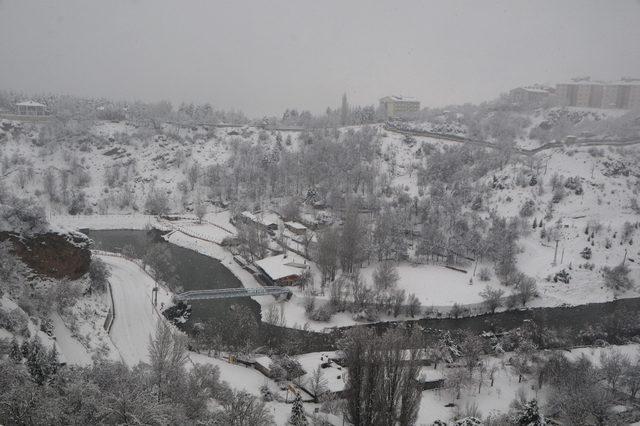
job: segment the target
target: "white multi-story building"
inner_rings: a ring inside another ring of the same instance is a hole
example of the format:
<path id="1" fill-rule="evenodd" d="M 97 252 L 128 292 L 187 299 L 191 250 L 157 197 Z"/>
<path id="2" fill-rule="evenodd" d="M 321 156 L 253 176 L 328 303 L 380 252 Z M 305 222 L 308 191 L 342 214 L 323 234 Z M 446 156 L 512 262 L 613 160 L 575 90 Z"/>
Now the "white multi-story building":
<path id="1" fill-rule="evenodd" d="M 412 116 L 412 115 L 420 110 L 420 102 L 413 98 L 393 95 L 391 96 L 387 96 L 380 99 L 380 107 L 384 115 L 387 119 L 398 118 L 407 118 Z"/>
<path id="2" fill-rule="evenodd" d="M 640 79 L 624 78 L 618 81 L 610 82 L 592 81 L 588 78 L 576 79 L 571 82 L 558 84 L 556 87 L 556 94 L 561 104 L 568 106 L 614 109 L 640 109 Z"/>

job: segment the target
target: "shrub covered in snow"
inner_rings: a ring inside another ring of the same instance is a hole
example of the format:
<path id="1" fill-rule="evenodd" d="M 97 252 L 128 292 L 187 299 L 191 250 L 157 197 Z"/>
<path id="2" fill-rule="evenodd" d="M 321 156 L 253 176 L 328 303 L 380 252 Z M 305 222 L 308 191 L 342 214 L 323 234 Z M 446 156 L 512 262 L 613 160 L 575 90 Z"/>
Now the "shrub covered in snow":
<path id="1" fill-rule="evenodd" d="M 292 380 L 304 375 L 306 373 L 299 362 L 296 360 L 287 356 L 281 356 L 277 357 L 274 357 L 270 366 L 270 369 L 275 378 L 282 380 Z M 276 372 L 274 375 L 274 370 Z"/>
<path id="2" fill-rule="evenodd" d="M 166 194 L 159 190 L 154 189 L 149 193 L 145 202 L 145 208 L 147 212 L 154 215 L 167 214 L 169 211 L 169 200 Z"/>
<path id="3" fill-rule="evenodd" d="M 309 316 L 310 319 L 314 321 L 326 322 L 330 321 L 333 314 L 333 310 L 328 303 L 314 309 Z"/>
<path id="4" fill-rule="evenodd" d="M 0 309 L 0 328 L 3 328 L 9 331 L 25 337 L 30 337 L 30 332 L 28 326 L 29 319 L 22 309 L 14 308 L 14 309 L 7 311 Z"/>
<path id="5" fill-rule="evenodd" d="M 533 215 L 535 208 L 535 204 L 533 200 L 529 199 L 523 203 L 519 213 L 521 217 L 529 217 Z"/>
<path id="6" fill-rule="evenodd" d="M 108 280 L 111 274 L 107 266 L 100 258 L 92 257 L 89 270 L 89 275 L 91 283 L 91 289 L 99 291 L 104 291 L 106 288 Z"/>
<path id="7" fill-rule="evenodd" d="M 492 275 L 491 272 L 491 270 L 487 267 L 482 267 L 479 272 L 479 277 L 481 281 L 485 281 L 485 282 L 490 280 Z"/>
<path id="8" fill-rule="evenodd" d="M 625 291 L 630 289 L 634 287 L 634 283 L 628 276 L 630 269 L 625 265 L 621 264 L 612 268 L 610 267 L 603 267 L 604 282 L 607 287 L 615 291 Z"/>
<path id="9" fill-rule="evenodd" d="M 32 200 L 3 194 L 0 188 L 0 231 L 6 231 L 29 234 L 32 234 L 44 232 L 48 229 L 48 225 L 45 214 L 44 209 Z"/>
<path id="10" fill-rule="evenodd" d="M 562 269 L 562 270 L 554 274 L 553 281 L 557 283 L 557 282 L 561 282 L 567 284 L 570 282 L 571 277 L 569 273 L 564 269 Z"/>

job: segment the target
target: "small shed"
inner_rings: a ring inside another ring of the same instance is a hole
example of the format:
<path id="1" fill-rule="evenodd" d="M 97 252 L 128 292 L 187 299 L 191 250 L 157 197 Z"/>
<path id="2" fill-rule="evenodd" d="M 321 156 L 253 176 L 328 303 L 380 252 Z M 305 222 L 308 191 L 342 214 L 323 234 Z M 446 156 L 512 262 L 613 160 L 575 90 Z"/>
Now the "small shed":
<path id="1" fill-rule="evenodd" d="M 417 382 L 422 390 L 428 390 L 441 388 L 444 384 L 445 379 L 442 373 L 439 371 L 429 367 L 422 367 L 418 376 Z"/>
<path id="2" fill-rule="evenodd" d="M 284 222 L 285 227 L 291 232 L 296 235 L 304 235 L 307 231 L 307 227 L 302 224 L 294 221 Z"/>
<path id="3" fill-rule="evenodd" d="M 259 371 L 268 378 L 272 378 L 271 368 L 272 360 L 267 356 L 262 355 L 254 359 L 253 365 L 255 369 Z"/>

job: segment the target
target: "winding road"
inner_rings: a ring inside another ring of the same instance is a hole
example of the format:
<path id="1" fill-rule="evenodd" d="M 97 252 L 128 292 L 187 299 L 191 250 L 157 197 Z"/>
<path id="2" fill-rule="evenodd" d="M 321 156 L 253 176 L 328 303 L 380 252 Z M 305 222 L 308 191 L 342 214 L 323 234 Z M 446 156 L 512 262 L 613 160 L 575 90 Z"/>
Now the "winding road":
<path id="1" fill-rule="evenodd" d="M 151 293 L 155 284 L 153 280 L 141 270 L 139 266 L 127 259 L 108 256 L 98 256 L 110 267 L 111 275 L 109 280 L 112 290 L 115 308 L 115 316 L 110 335 L 124 362 L 131 367 L 141 362 L 148 362 L 148 344 L 151 336 L 155 334 L 156 325 L 159 317 L 151 303 Z"/>
<path id="2" fill-rule="evenodd" d="M 593 146 L 613 146 L 620 147 L 640 144 L 640 137 L 633 137 L 624 139 L 595 139 L 585 138 L 562 142 L 551 142 L 532 149 L 528 149 L 516 147 L 514 151 L 520 154 L 527 155 L 533 155 L 546 150 L 564 147 Z M 456 135 L 438 133 L 414 129 L 403 129 L 389 124 L 385 124 L 384 129 L 390 132 L 412 136 L 420 136 L 449 141 L 464 143 L 496 149 L 503 149 L 495 143 L 482 140 L 472 139 Z"/>

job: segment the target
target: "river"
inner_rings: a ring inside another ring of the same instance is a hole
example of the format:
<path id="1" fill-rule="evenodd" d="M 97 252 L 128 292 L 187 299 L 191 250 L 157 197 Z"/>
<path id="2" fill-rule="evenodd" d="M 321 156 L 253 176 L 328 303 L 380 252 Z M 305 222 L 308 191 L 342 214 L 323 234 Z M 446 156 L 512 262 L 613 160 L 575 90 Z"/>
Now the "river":
<path id="1" fill-rule="evenodd" d="M 554 330 L 563 340 L 575 344 L 593 343 L 595 336 L 613 343 L 619 343 L 628 337 L 640 334 L 640 297 L 601 303 L 597 303 L 572 307 L 557 307 L 530 309 L 489 314 L 469 318 L 447 319 L 423 319 L 412 321 L 381 323 L 364 325 L 382 331 L 393 327 L 419 325 L 426 330 L 435 331 L 434 336 L 440 330 L 470 330 L 474 332 L 511 330 L 522 325 L 524 321 L 532 320 L 542 329 Z M 118 252 L 127 244 L 131 245 L 140 258 L 152 243 L 166 244 L 174 259 L 178 283 L 186 290 L 241 287 L 241 283 L 234 274 L 217 260 L 164 241 L 158 231 L 109 230 L 105 231 L 83 230 L 94 242 L 95 248 Z M 249 307 L 260 322 L 260 305 L 248 297 L 228 300 L 192 302 L 192 316 L 188 323 L 204 322 L 225 314 L 231 304 L 242 304 Z M 332 333 L 318 333 L 288 330 L 286 340 L 298 339 L 301 352 L 333 349 L 336 341 L 345 331 L 339 329 Z M 265 334 L 284 331 L 262 323 L 262 329 Z"/>
<path id="2" fill-rule="evenodd" d="M 115 252 L 121 252 L 124 246 L 129 245 L 133 247 L 137 257 L 142 258 L 150 246 L 157 243 L 163 244 L 170 250 L 176 271 L 176 281 L 185 291 L 194 290 L 243 287 L 240 280 L 228 269 L 217 260 L 188 249 L 166 242 L 162 237 L 162 233 L 156 230 L 147 231 L 135 230 L 81 230 L 94 241 L 94 248 Z M 231 305 L 245 305 L 260 318 L 260 304 L 249 298 L 239 298 L 237 299 L 191 301 L 192 313 L 189 323 L 206 322 L 226 313 Z"/>

